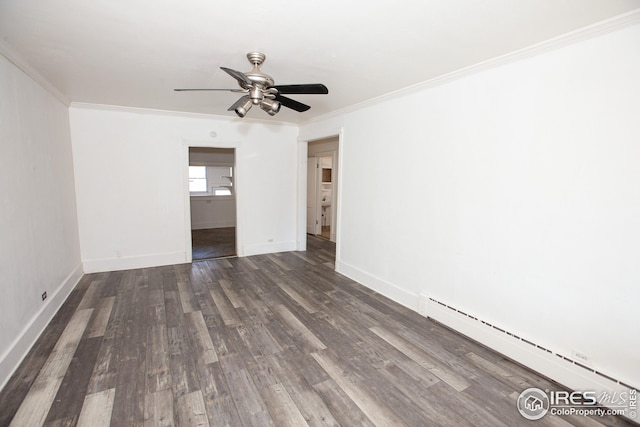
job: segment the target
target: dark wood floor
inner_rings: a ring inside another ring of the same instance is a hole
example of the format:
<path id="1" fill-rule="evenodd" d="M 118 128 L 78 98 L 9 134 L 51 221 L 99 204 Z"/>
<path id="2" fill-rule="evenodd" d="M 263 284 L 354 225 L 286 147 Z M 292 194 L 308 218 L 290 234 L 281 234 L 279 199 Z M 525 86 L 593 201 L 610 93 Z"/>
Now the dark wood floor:
<path id="1" fill-rule="evenodd" d="M 321 232 L 320 237 L 323 237 L 327 239 L 331 239 L 330 238 L 331 229 L 330 226 L 322 226 L 321 228 Z"/>
<path id="2" fill-rule="evenodd" d="M 401 426 L 512 426 L 532 424 L 520 416 L 515 405 L 518 394 L 527 387 L 558 388 L 542 377 L 334 272 L 334 243 L 309 236 L 308 251 L 216 260 L 181 265 L 85 275 L 0 396 L 0 425 L 34 426 L 269 426 Z M 535 424 L 539 426 L 573 425 L 580 426 L 624 425 L 624 420 L 613 418 L 595 419 L 547 416 Z"/>
<path id="3" fill-rule="evenodd" d="M 227 257 L 236 255 L 236 227 L 219 228 L 192 230 L 192 260 L 200 260 Z"/>

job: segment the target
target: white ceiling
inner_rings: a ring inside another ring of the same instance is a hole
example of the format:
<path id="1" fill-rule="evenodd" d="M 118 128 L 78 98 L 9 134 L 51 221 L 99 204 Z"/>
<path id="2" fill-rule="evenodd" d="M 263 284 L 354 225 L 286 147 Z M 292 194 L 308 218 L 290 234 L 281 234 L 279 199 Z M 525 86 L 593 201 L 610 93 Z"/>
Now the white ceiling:
<path id="1" fill-rule="evenodd" d="M 220 66 L 247 72 L 251 68 L 245 56 L 247 52 L 258 50 L 268 55 L 262 71 L 274 77 L 276 84 L 323 83 L 329 88 L 329 95 L 289 95 L 312 106 L 309 111 L 301 114 L 285 108 L 271 120 L 297 122 L 359 103 L 543 41 L 638 8 L 640 0 L 377 0 L 361 1 L 327 0 L 320 1 L 254 0 L 235 1 L 195 0 L 0 0 L 0 40 L 71 101 L 236 116 L 226 110 L 240 95 L 229 92 L 174 93 L 173 88 L 184 87 L 235 88 L 237 83 Z M 254 108 L 246 117 L 269 119 L 268 114 Z"/>

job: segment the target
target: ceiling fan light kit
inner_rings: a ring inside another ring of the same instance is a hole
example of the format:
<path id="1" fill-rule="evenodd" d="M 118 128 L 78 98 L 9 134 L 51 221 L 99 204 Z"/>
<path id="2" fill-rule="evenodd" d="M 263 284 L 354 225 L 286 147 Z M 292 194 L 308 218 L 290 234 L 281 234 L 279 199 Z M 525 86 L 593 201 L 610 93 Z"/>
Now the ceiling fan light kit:
<path id="1" fill-rule="evenodd" d="M 225 67 L 219 67 L 236 80 L 241 89 L 173 89 L 177 91 L 228 91 L 244 93 L 242 97 L 231 106 L 227 111 L 234 111 L 240 118 L 244 117 L 253 105 L 259 105 L 261 109 L 271 116 L 277 114 L 282 106 L 301 112 L 307 111 L 310 106 L 281 95 L 285 94 L 329 94 L 326 86 L 322 84 L 310 84 L 276 85 L 272 77 L 262 72 L 260 67 L 267 57 L 262 53 L 258 52 L 249 52 L 246 57 L 253 66 L 251 71 L 244 73 Z"/>

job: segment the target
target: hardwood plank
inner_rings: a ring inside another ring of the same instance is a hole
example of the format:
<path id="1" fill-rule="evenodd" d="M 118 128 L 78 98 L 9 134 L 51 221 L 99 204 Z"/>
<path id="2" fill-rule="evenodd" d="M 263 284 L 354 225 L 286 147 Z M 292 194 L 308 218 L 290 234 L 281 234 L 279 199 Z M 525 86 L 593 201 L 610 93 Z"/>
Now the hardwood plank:
<path id="1" fill-rule="evenodd" d="M 330 379 L 331 378 L 328 374 L 316 361 L 310 353 L 296 349 L 289 352 L 270 356 L 269 359 L 283 365 L 281 369 L 283 370 L 286 368 L 289 374 L 285 376 L 291 380 L 297 379 L 298 374 L 311 386 Z M 285 377 L 284 372 L 282 377 Z"/>
<path id="2" fill-rule="evenodd" d="M 302 307 L 309 313 L 314 313 L 318 311 L 318 309 L 315 304 L 304 297 L 291 286 L 285 283 L 275 283 L 281 289 L 294 301 Z"/>
<path id="3" fill-rule="evenodd" d="M 148 329 L 148 333 L 146 353 L 146 382 L 145 391 L 147 394 L 169 389 L 172 385 L 172 381 L 170 371 L 170 357 L 167 331 L 165 325 L 151 325 Z"/>
<path id="4" fill-rule="evenodd" d="M 473 365 L 483 370 L 488 374 L 494 377 L 505 380 L 504 381 L 517 389 L 524 390 L 533 386 L 524 378 L 516 374 L 512 371 L 502 366 L 492 362 L 472 352 L 471 352 L 466 355 L 471 361 Z"/>
<path id="5" fill-rule="evenodd" d="M 316 390 L 328 407 L 332 414 L 341 426 L 353 426 L 374 427 L 375 425 L 356 404 L 334 380 L 330 379 L 314 385 L 314 389 Z"/>
<path id="6" fill-rule="evenodd" d="M 317 352 L 312 354 L 314 358 L 323 368 L 330 375 L 333 380 L 376 426 L 400 426 L 405 424 L 392 411 L 370 391 L 355 382 L 354 379 L 333 360 L 324 353 Z"/>
<path id="7" fill-rule="evenodd" d="M 108 389 L 98 393 L 90 394 L 85 397 L 84 401 L 77 425 L 79 427 L 106 427 L 110 426 L 115 393 L 115 389 Z"/>
<path id="8" fill-rule="evenodd" d="M 223 369 L 220 362 L 216 362 L 208 365 L 201 365 L 197 367 L 198 375 L 201 386 L 200 388 L 206 401 L 211 400 L 230 395 L 230 392 Z"/>
<path id="9" fill-rule="evenodd" d="M 195 366 L 194 353 L 188 343 L 187 333 L 184 327 L 170 327 L 168 331 L 170 366 L 172 388 L 173 392 L 176 397 L 181 396 L 190 392 L 200 389 L 199 379 Z"/>
<path id="10" fill-rule="evenodd" d="M 425 402 L 421 402 L 412 395 L 408 395 L 404 392 L 409 390 L 400 379 L 408 379 L 400 376 L 390 378 L 381 374 L 393 365 L 387 361 L 383 359 L 385 363 L 379 364 L 368 363 L 371 356 L 363 352 L 346 360 L 341 358 L 330 349 L 328 353 L 335 360 L 340 359 L 340 367 L 349 373 L 353 380 L 369 391 L 379 400 L 385 403 L 388 407 L 403 424 L 409 426 L 425 424 L 429 425 L 434 423 L 434 419 L 438 420 L 428 406 L 423 408 Z M 445 416 L 440 418 L 436 425 L 466 425 L 462 423 L 456 423 L 454 418 Z M 418 391 L 427 388 L 434 383 L 425 383 L 421 382 Z"/>
<path id="11" fill-rule="evenodd" d="M 300 258 L 311 265 L 312 265 L 314 266 L 318 264 L 310 257 L 306 255 L 306 251 L 304 252 L 299 251 L 295 251 L 291 254 Z"/>
<path id="12" fill-rule="evenodd" d="M 450 350 L 447 345 L 427 345 L 427 340 L 417 332 L 405 327 L 397 327 L 397 322 L 394 322 L 393 327 L 389 329 L 392 330 L 400 337 L 423 351 L 429 355 L 435 360 L 441 363 L 442 369 L 454 372 L 468 380 L 476 379 L 484 371 L 474 364 L 470 362 L 469 358 L 465 355 L 459 356 Z M 429 335 L 432 342 L 437 341 L 437 337 Z"/>
<path id="13" fill-rule="evenodd" d="M 84 401 L 88 384 L 90 380 L 100 347 L 102 339 L 100 336 L 96 338 L 84 339 L 80 340 L 52 404 L 47 415 L 46 422 L 58 419 L 73 418 L 77 418 L 82 408 Z"/>
<path id="14" fill-rule="evenodd" d="M 459 392 L 464 390 L 470 385 L 468 381 L 453 371 L 445 367 L 443 363 L 439 362 L 428 355 L 423 351 L 412 344 L 392 334 L 381 328 L 373 327 L 370 330 L 395 347 L 417 363 L 451 386 Z"/>
<path id="15" fill-rule="evenodd" d="M 176 398 L 177 425 L 181 426 L 204 427 L 209 427 L 209 422 L 203 397 L 201 391 L 195 391 Z"/>
<path id="16" fill-rule="evenodd" d="M 32 387 L 20 406 L 16 414 L 10 423 L 10 427 L 37 426 L 43 425 L 50 407 L 62 381 L 62 378 L 51 378 L 46 381 L 36 382 Z"/>
<path id="17" fill-rule="evenodd" d="M 116 386 L 116 380 L 117 374 L 116 370 L 118 354 L 115 345 L 115 338 L 103 338 L 101 344 L 93 369 L 87 388 L 86 393 L 91 394 L 99 392 Z"/>
<path id="18" fill-rule="evenodd" d="M 70 363 L 94 309 L 84 309 L 76 312 L 63 332 L 35 381 L 32 387 L 20 406 L 10 425 L 15 426 L 39 426 L 43 424 Z"/>
<path id="19" fill-rule="evenodd" d="M 253 257 L 243 257 L 241 258 L 237 258 L 233 260 L 229 261 L 232 265 L 233 266 L 237 268 L 239 267 L 245 270 L 259 270 L 259 268 L 253 261 Z"/>
<path id="20" fill-rule="evenodd" d="M 178 281 L 177 285 L 179 292 L 179 299 L 181 303 L 183 313 L 188 313 L 200 310 L 195 300 L 195 296 L 190 286 L 188 281 Z"/>
<path id="21" fill-rule="evenodd" d="M 211 426 L 227 426 L 231 427 L 243 425 L 235 405 L 231 396 L 223 396 L 209 400 L 205 400 L 205 404 L 209 418 L 209 422 Z"/>
<path id="22" fill-rule="evenodd" d="M 113 307 L 115 301 L 115 297 L 110 297 L 102 298 L 97 305 L 92 319 L 88 327 L 87 336 L 88 338 L 92 338 L 104 336 Z"/>
<path id="23" fill-rule="evenodd" d="M 150 289 L 149 294 L 149 314 L 148 319 L 151 324 L 166 324 L 165 292 L 161 287 L 163 283 L 159 282 L 155 282 L 155 286 L 160 287 L 160 289 Z"/>
<path id="24" fill-rule="evenodd" d="M 61 418 L 51 421 L 47 421 L 44 425 L 44 427 L 76 427 L 78 419 L 76 415 L 72 417 Z"/>
<path id="25" fill-rule="evenodd" d="M 103 284 L 101 280 L 95 280 L 90 283 L 80 303 L 77 308 L 77 310 L 82 310 L 95 307 L 94 302 L 94 296 L 99 287 Z"/>
<path id="26" fill-rule="evenodd" d="M 200 364 L 207 364 L 217 362 L 218 358 L 201 311 L 194 311 L 185 314 L 186 321 L 195 353 L 195 360 Z"/>
<path id="27" fill-rule="evenodd" d="M 249 374 L 245 369 L 226 371 L 227 382 L 229 385 L 238 414 L 244 426 L 253 426 L 257 427 L 266 426 L 273 426 L 275 425 L 269 413 L 266 405 Z"/>
<path id="28" fill-rule="evenodd" d="M 144 413 L 144 427 L 167 427 L 174 426 L 174 401 L 172 392 L 168 389 L 145 394 Z"/>
<path id="29" fill-rule="evenodd" d="M 226 279 L 219 279 L 218 281 L 225 294 L 231 303 L 234 308 L 239 308 L 244 306 L 242 302 L 236 293 L 236 292 L 230 281 Z"/>
<path id="30" fill-rule="evenodd" d="M 421 381 L 416 381 L 410 376 L 395 365 L 390 365 L 376 370 L 376 376 L 392 385 L 412 401 L 421 413 L 423 419 L 423 423 L 430 425 L 440 425 L 471 426 L 474 425 L 458 415 L 448 408 L 445 410 L 439 406 L 443 405 L 434 399 L 427 398 L 427 390 L 437 382 L 425 384 Z M 500 425 L 496 423 L 496 427 Z"/>
<path id="31" fill-rule="evenodd" d="M 184 322 L 184 313 L 182 310 L 182 306 L 179 297 L 179 293 L 176 288 L 176 290 L 169 290 L 165 289 L 164 293 L 165 303 L 165 316 L 167 328 L 176 327 L 180 327 Z"/>
<path id="32" fill-rule="evenodd" d="M 275 254 L 269 254 L 265 256 L 267 257 L 266 258 L 275 264 L 276 266 L 285 271 L 289 271 L 293 269 L 288 265 Z"/>
<path id="33" fill-rule="evenodd" d="M 117 370 L 116 381 L 116 391 L 113 404 L 112 421 L 114 425 L 122 425 L 141 426 L 144 421 L 144 400 L 146 380 L 146 353 L 148 320 L 147 322 L 149 295 L 148 276 L 145 270 L 137 270 L 125 271 L 121 285 L 126 284 L 122 293 L 117 296 L 122 296 L 123 318 L 124 327 L 116 339 L 117 366 L 113 367 Z"/>
<path id="34" fill-rule="evenodd" d="M 275 384 L 271 386 L 263 389 L 262 388 L 261 393 L 265 401 L 271 417 L 276 425 L 285 427 L 288 426 L 292 427 L 305 426 L 309 426 L 293 400 L 282 384 Z"/>
<path id="35" fill-rule="evenodd" d="M 260 322 L 246 322 L 243 325 L 239 325 L 234 328 L 240 336 L 245 347 L 252 355 L 257 356 L 267 354 L 277 354 L 282 352 L 282 348 L 273 336 L 268 328 L 263 327 L 271 323 L 269 322 L 264 323 Z"/>
<path id="36" fill-rule="evenodd" d="M 300 364 L 290 364 L 290 360 L 276 355 L 266 357 L 275 373 L 276 377 L 280 380 L 308 425 L 313 427 L 320 426 L 335 426 L 339 424 L 318 393 L 311 386 L 305 377 L 300 373 L 299 368 Z M 302 362 L 305 366 L 313 364 L 317 366 L 321 369 L 313 359 L 309 358 L 310 360 L 306 363 Z"/>
<path id="37" fill-rule="evenodd" d="M 325 344 L 316 336 L 297 318 L 283 305 L 278 305 L 272 309 L 292 331 L 309 345 L 311 352 L 324 349 L 326 348 Z"/>
<path id="38" fill-rule="evenodd" d="M 140 367 L 141 364 L 130 360 L 120 364 L 118 375 L 118 382 L 114 399 L 112 413 L 112 421 L 113 425 L 132 426 L 141 426 L 144 422 L 144 411 L 145 381 L 144 366 Z"/>
<path id="39" fill-rule="evenodd" d="M 228 301 L 224 293 L 215 290 L 211 290 L 210 294 L 220 314 L 225 325 L 229 326 L 239 324 L 240 320 L 233 306 L 230 301 Z"/>

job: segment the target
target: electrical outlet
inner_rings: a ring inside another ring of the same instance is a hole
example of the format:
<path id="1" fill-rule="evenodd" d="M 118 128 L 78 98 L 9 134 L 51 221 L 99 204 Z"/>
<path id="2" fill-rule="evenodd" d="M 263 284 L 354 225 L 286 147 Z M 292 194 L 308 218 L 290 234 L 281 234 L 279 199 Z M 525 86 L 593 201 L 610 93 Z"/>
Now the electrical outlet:
<path id="1" fill-rule="evenodd" d="M 47 296 L 47 292 L 46 291 L 41 294 L 42 301 L 46 300 Z"/>
<path id="2" fill-rule="evenodd" d="M 577 362 L 587 365 L 591 365 L 591 357 L 585 353 L 581 351 L 573 349 L 572 352 L 573 359 Z"/>

